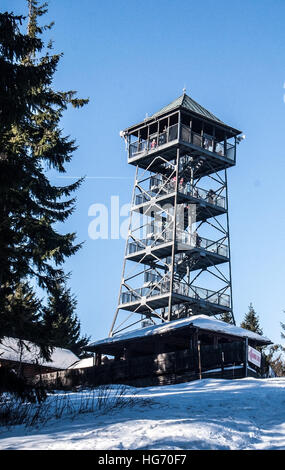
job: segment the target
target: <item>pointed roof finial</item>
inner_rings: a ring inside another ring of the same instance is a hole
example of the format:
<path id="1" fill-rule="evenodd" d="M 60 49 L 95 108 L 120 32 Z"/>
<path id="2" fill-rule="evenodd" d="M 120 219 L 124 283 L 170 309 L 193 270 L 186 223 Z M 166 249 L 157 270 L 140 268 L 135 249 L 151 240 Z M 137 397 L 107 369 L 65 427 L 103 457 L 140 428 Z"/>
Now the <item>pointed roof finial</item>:
<path id="1" fill-rule="evenodd" d="M 186 93 L 186 87 L 184 84 L 184 87 L 182 91 L 183 91 L 183 95 L 187 94 Z"/>

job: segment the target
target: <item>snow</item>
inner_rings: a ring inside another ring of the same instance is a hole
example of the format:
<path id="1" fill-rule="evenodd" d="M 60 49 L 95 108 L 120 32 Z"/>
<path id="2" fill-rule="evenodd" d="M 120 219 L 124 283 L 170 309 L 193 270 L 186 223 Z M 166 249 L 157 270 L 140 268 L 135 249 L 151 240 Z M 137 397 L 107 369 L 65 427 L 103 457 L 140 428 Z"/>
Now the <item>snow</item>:
<path id="1" fill-rule="evenodd" d="M 247 337 L 256 341 L 267 344 L 272 343 L 269 339 L 253 332 L 240 327 L 235 326 L 214 318 L 207 315 L 196 315 L 184 319 L 168 322 L 158 325 L 142 328 L 118 335 L 93 342 L 89 346 L 95 346 L 114 343 L 119 341 L 133 339 L 131 338 L 145 337 L 150 335 L 161 334 L 165 333 L 173 329 L 184 327 L 189 325 L 189 327 L 193 326 L 208 331 L 214 331 L 240 337 Z"/>
<path id="2" fill-rule="evenodd" d="M 93 357 L 89 357 L 80 360 L 73 364 L 69 367 L 67 368 L 72 369 L 85 368 L 89 367 L 93 367 L 94 363 L 94 361 Z"/>
<path id="3" fill-rule="evenodd" d="M 60 348 L 54 348 L 53 352 L 51 356 L 51 361 L 46 361 L 40 357 L 40 351 L 38 346 L 28 341 L 23 341 L 22 355 L 21 359 L 23 363 L 32 364 L 36 363 L 45 366 L 58 369 L 65 369 L 79 360 L 79 359 L 74 353 L 69 350 Z M 20 353 L 19 340 L 15 338 L 6 337 L 1 340 L 0 345 L 0 359 L 18 362 L 20 361 Z"/>
<path id="4" fill-rule="evenodd" d="M 136 402 L 134 406 L 128 406 L 103 413 L 94 413 L 80 414 L 72 419 L 66 415 L 59 420 L 53 419 L 38 428 L 26 428 L 22 425 L 16 426 L 8 430 L 0 429 L 0 449 L 72 449 L 76 450 L 91 449 L 108 450 L 149 449 L 194 450 L 212 449 L 221 450 L 258 450 L 262 449 L 285 450 L 285 378 L 259 379 L 245 378 L 238 380 L 206 379 L 176 385 L 135 389 L 128 387 L 126 399 L 135 396 Z M 86 392 L 70 394 L 75 402 L 80 401 Z M 58 398 L 59 393 L 48 398 L 52 402 Z"/>

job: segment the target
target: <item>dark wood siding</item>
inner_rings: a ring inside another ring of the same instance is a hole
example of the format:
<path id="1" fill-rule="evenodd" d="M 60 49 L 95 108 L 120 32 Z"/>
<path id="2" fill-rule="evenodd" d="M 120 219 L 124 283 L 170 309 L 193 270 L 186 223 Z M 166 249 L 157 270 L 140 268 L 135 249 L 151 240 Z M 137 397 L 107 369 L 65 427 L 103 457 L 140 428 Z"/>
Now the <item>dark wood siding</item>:
<path id="1" fill-rule="evenodd" d="M 71 369 L 64 371 L 54 373 L 44 374 L 41 376 L 42 382 L 51 388 L 70 388 L 78 386 L 94 386 L 108 384 L 124 384 L 138 386 L 160 385 L 184 382 L 198 379 L 200 375 L 198 365 L 196 348 L 192 348 L 183 350 L 137 357 L 133 357 L 123 360 L 115 360 L 103 365 L 96 366 L 83 369 Z M 211 377 L 224 378 L 239 378 L 244 376 L 245 371 L 243 366 L 244 356 L 244 341 L 239 341 L 230 343 L 224 343 L 216 345 L 201 345 L 201 365 L 203 378 Z"/>

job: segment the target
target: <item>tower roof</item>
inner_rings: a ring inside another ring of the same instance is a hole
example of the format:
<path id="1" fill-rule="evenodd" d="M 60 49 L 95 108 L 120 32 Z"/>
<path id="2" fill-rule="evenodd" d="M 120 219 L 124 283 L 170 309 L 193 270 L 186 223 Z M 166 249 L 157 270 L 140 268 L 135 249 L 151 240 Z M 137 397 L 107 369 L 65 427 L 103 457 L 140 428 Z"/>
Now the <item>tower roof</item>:
<path id="1" fill-rule="evenodd" d="M 151 118 L 155 118 L 161 115 L 169 112 L 177 108 L 182 108 L 200 115 L 206 118 L 216 122 L 220 124 L 225 125 L 225 123 L 219 119 L 217 117 L 202 106 L 185 93 L 167 105 L 157 112 L 152 115 Z"/>
<path id="2" fill-rule="evenodd" d="M 149 122 L 154 121 L 162 115 L 170 113 L 175 110 L 183 109 L 194 114 L 210 121 L 224 128 L 228 128 L 231 134 L 237 135 L 242 132 L 225 123 L 217 117 L 212 113 L 198 103 L 185 93 L 183 94 L 161 109 L 152 115 L 147 117 L 141 122 L 137 124 L 131 126 L 126 129 L 126 131 L 134 130 L 144 124 Z"/>

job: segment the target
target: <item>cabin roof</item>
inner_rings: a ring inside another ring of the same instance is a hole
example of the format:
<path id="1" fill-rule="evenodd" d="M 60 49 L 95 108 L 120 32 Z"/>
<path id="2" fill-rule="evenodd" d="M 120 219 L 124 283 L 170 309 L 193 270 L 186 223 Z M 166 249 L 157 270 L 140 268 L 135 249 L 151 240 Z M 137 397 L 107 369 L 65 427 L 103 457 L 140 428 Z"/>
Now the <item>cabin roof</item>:
<path id="1" fill-rule="evenodd" d="M 79 359 L 72 351 L 56 347 L 53 350 L 50 361 L 46 361 L 40 357 L 40 348 L 35 344 L 25 340 L 21 341 L 23 345 L 22 350 L 22 358 L 21 355 L 21 350 L 18 338 L 4 337 L 0 342 L 0 361 L 2 360 L 16 362 L 22 362 L 26 364 L 37 364 L 46 367 L 58 369 L 65 369 L 67 368 L 79 360 Z"/>
<path id="2" fill-rule="evenodd" d="M 252 340 L 261 345 L 271 344 L 270 339 L 248 330 L 235 326 L 205 315 L 198 315 L 174 321 L 166 322 L 166 323 L 138 329 L 93 342 L 88 345 L 86 349 L 91 351 L 102 350 L 106 347 L 114 345 L 118 345 L 133 340 L 152 337 L 155 335 L 163 335 L 174 332 L 183 328 L 197 328 L 200 330 L 219 333 L 235 337 L 245 338 L 247 337 Z"/>

